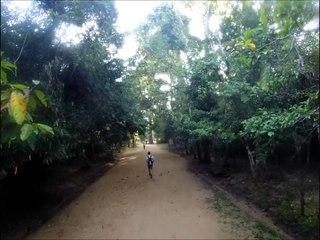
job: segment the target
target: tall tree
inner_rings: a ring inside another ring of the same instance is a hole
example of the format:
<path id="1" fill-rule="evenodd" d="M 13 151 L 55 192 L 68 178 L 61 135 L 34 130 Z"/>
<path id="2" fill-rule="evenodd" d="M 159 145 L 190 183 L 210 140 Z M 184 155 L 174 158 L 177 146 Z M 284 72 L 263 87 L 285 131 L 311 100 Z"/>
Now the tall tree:
<path id="1" fill-rule="evenodd" d="M 150 136 L 153 129 L 153 122 L 162 122 L 165 126 L 166 115 L 169 113 L 166 109 L 167 103 L 173 114 L 178 109 L 184 105 L 181 103 L 184 99 L 180 90 L 186 88 L 186 63 L 182 60 L 181 55 L 186 53 L 188 41 L 188 19 L 177 12 L 174 8 L 172 4 L 164 4 L 155 9 L 154 14 L 150 15 L 147 22 L 138 28 L 136 33 L 139 45 L 139 48 L 137 53 L 135 71 L 136 78 L 147 79 L 147 81 L 141 81 L 145 83 L 145 88 L 140 94 L 150 100 L 149 98 L 160 97 L 157 101 L 161 101 L 156 105 L 152 104 L 146 110 L 149 121 Z M 150 89 L 158 90 L 165 86 L 169 89 L 160 95 Z M 157 111 L 152 107 L 156 107 Z M 166 76 L 165 78 L 160 76 Z"/>

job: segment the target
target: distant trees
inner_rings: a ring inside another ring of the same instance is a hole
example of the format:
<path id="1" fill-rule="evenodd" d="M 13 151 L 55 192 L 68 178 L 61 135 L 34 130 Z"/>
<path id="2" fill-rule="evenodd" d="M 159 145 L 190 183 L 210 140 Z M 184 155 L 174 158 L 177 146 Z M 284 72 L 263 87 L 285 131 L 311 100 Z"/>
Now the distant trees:
<path id="1" fill-rule="evenodd" d="M 297 155 L 301 148 L 310 148 L 310 140 L 317 138 L 319 126 L 318 106 L 319 60 L 317 56 L 319 49 L 318 43 L 319 37 L 317 30 L 305 30 L 305 26 L 316 16 L 316 5 L 313 1 L 301 2 L 278 1 L 278 2 L 260 2 L 255 10 L 250 2 L 238 3 L 229 3 L 224 10 L 226 15 L 222 18 L 219 31 L 213 32 L 209 26 L 210 17 L 215 14 L 219 4 L 215 2 L 201 3 L 205 10 L 203 19 L 205 30 L 205 39 L 201 40 L 191 36 L 188 31 L 188 20 L 169 4 L 161 6 L 150 16 L 147 23 L 141 26 L 137 32 L 140 45 L 133 70 L 135 79 L 143 77 L 150 80 L 145 82 L 143 91 L 153 84 L 159 89 L 165 84 L 169 85 L 168 92 L 163 91 L 167 98 L 157 98 L 162 108 L 167 104 L 171 107 L 160 111 L 153 102 L 148 109 L 155 107 L 153 120 L 159 124 L 153 128 L 163 132 L 170 128 L 170 137 L 184 145 L 192 145 L 200 162 L 210 162 L 210 149 L 224 152 L 232 146 L 241 146 L 247 152 L 253 177 L 257 177 L 257 168 L 268 163 L 269 159 L 278 154 L 282 147 L 289 148 L 293 155 Z M 156 79 L 157 74 L 168 75 L 168 83 Z M 150 99 L 158 94 L 142 94 Z M 188 3 L 192 6 L 197 3 Z M 166 119 L 167 123 L 160 119 Z"/>
<path id="2" fill-rule="evenodd" d="M 148 17 L 148 21 L 137 29 L 135 33 L 137 37 L 139 45 L 137 53 L 129 62 L 131 62 L 128 76 L 136 81 L 136 85 L 142 108 L 148 121 L 149 136 L 151 135 L 151 131 L 155 131 L 156 137 L 166 141 L 173 136 L 169 128 L 175 113 L 179 113 L 175 109 L 186 108 L 183 102 L 185 99 L 182 91 L 186 90 L 186 83 L 185 81 L 187 72 L 186 68 L 186 64 L 179 55 L 184 54 L 188 51 L 188 44 L 186 36 L 190 36 L 188 29 L 188 19 L 177 12 L 171 4 L 167 4 L 156 8 L 153 14 Z"/>

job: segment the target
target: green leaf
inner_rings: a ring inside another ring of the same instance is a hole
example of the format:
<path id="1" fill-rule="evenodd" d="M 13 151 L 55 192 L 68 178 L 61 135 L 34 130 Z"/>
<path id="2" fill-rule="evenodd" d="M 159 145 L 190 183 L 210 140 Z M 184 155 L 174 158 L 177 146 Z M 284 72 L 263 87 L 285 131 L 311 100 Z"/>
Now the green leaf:
<path id="1" fill-rule="evenodd" d="M 10 111 L 9 113 L 20 126 L 25 120 L 27 112 L 27 107 L 26 102 L 22 93 L 18 91 L 13 91 L 11 94 L 10 99 L 10 103 L 9 107 Z"/>
<path id="2" fill-rule="evenodd" d="M 35 90 L 35 94 L 41 103 L 46 107 L 47 107 L 47 101 L 45 96 L 43 92 L 39 90 Z"/>
<path id="3" fill-rule="evenodd" d="M 32 82 L 36 85 L 37 85 L 41 82 L 38 80 L 32 80 Z"/>
<path id="4" fill-rule="evenodd" d="M 1 91 L 1 101 L 10 99 L 11 91 L 8 89 L 6 90 Z"/>
<path id="5" fill-rule="evenodd" d="M 1 84 L 7 84 L 8 83 L 7 76 L 6 72 L 1 68 Z"/>
<path id="6" fill-rule="evenodd" d="M 30 148 L 34 151 L 35 149 L 36 138 L 34 134 L 31 134 L 27 140 L 27 142 Z"/>
<path id="7" fill-rule="evenodd" d="M 9 86 L 16 88 L 14 89 L 24 90 L 30 88 L 28 86 L 21 84 L 12 84 Z"/>
<path id="8" fill-rule="evenodd" d="M 238 58 L 238 60 L 248 66 L 250 65 L 250 60 L 243 56 L 242 56 Z"/>
<path id="9" fill-rule="evenodd" d="M 32 133 L 33 132 L 33 128 L 32 125 L 31 125 L 27 123 L 26 123 L 22 126 L 21 131 L 20 137 L 22 141 L 24 141 L 29 138 L 29 137 Z"/>
<path id="10" fill-rule="evenodd" d="M 12 71 L 16 69 L 17 68 L 16 65 L 10 62 L 5 61 L 1 61 L 1 68 L 2 68 Z"/>
<path id="11" fill-rule="evenodd" d="M 256 49 L 256 45 L 255 44 L 251 42 L 251 43 L 248 44 L 248 46 L 251 50 L 255 50 Z"/>
<path id="12" fill-rule="evenodd" d="M 250 30 L 248 30 L 243 33 L 243 34 L 246 40 L 248 40 L 250 37 Z"/>
<path id="13" fill-rule="evenodd" d="M 309 109 L 310 107 L 310 98 L 308 98 L 306 102 L 306 108 Z"/>
<path id="14" fill-rule="evenodd" d="M 264 10 L 262 12 L 261 10 L 259 17 L 260 15 L 260 19 L 262 23 L 263 29 L 265 31 L 267 30 L 268 20 L 267 16 Z"/>
<path id="15" fill-rule="evenodd" d="M 44 124 L 36 123 L 36 125 L 41 132 L 44 133 L 49 133 L 53 135 L 54 135 L 53 129 L 49 126 Z"/>
<path id="16" fill-rule="evenodd" d="M 33 96 L 29 96 L 28 100 L 28 104 L 32 110 L 35 110 L 36 108 L 37 103 L 36 102 L 35 98 Z"/>
<path id="17" fill-rule="evenodd" d="M 37 124 L 33 123 L 32 126 L 33 126 L 33 130 L 34 134 L 38 135 L 39 134 L 39 130 Z"/>
<path id="18" fill-rule="evenodd" d="M 245 42 L 245 44 L 246 46 L 251 43 L 251 39 L 247 39 Z"/>
<path id="19" fill-rule="evenodd" d="M 270 137 L 272 137 L 274 134 L 274 132 L 269 132 L 266 134 Z"/>
<path id="20" fill-rule="evenodd" d="M 33 122 L 33 119 L 31 115 L 30 115 L 27 111 L 26 116 L 27 121 Z"/>
<path id="21" fill-rule="evenodd" d="M 241 100 L 243 103 L 247 103 L 250 99 L 249 97 L 245 95 L 241 95 Z"/>

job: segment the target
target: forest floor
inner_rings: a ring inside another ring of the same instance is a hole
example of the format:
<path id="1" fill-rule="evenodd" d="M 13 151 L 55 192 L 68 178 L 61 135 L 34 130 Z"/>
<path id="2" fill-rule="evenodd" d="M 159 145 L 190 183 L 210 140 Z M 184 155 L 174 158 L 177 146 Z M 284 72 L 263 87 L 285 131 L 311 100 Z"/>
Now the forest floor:
<path id="1" fill-rule="evenodd" d="M 243 210 L 250 216 L 259 219 L 257 225 L 261 225 L 259 221 L 269 227 L 269 229 L 277 232 L 279 228 L 295 239 L 309 239 L 307 240 L 319 239 L 319 175 L 318 171 L 310 170 L 305 176 L 304 182 L 305 196 L 305 216 L 301 216 L 300 212 L 299 177 L 299 172 L 295 169 L 288 168 L 284 169 L 279 166 L 275 169 L 270 169 L 260 176 L 260 178 L 254 181 L 251 176 L 248 170 L 249 166 L 243 165 L 243 159 L 229 159 L 230 166 L 228 171 L 221 166 L 221 161 L 215 161 L 210 164 L 201 165 L 190 155 L 185 155 L 183 151 L 173 148 L 169 148 L 173 151 L 188 159 L 188 169 L 209 184 L 213 188 L 223 193 L 223 196 L 230 200 L 233 205 Z M 234 165 L 236 161 L 239 165 Z M 277 228 L 273 228 L 276 224 Z"/>
<path id="2" fill-rule="evenodd" d="M 5 225 L 3 239 L 15 238 L 40 239 L 154 239 L 266 239 L 292 239 L 279 229 L 257 209 L 242 201 L 238 201 L 222 189 L 214 186 L 188 170 L 187 160 L 176 154 L 167 151 L 163 145 L 147 145 L 146 150 L 141 147 L 118 156 L 117 164 L 110 168 L 114 164 L 110 163 L 93 165 L 90 169 L 79 171 L 74 170 L 72 180 L 61 180 L 60 191 L 58 205 L 37 204 L 38 211 L 34 211 L 18 223 L 9 222 Z M 147 151 L 151 151 L 155 157 L 154 176 L 151 180 L 148 175 L 144 158 Z M 48 199 L 52 199 L 52 195 L 48 194 Z M 9 231 L 8 223 L 12 227 Z"/>

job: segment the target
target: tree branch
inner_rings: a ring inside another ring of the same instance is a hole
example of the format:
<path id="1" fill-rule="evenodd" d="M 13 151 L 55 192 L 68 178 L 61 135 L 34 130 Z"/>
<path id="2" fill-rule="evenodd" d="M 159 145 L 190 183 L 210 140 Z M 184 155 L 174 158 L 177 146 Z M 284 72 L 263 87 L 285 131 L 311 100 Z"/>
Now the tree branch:
<path id="1" fill-rule="evenodd" d="M 294 39 L 294 48 L 297 53 L 298 57 L 298 67 L 300 71 L 301 69 L 302 68 L 304 64 L 303 59 L 297 47 L 296 42 Z"/>
<path id="2" fill-rule="evenodd" d="M 294 41 L 292 41 L 291 46 L 289 51 L 284 58 L 280 60 L 282 62 L 288 57 L 294 47 Z"/>
<path id="3" fill-rule="evenodd" d="M 20 50 L 19 54 L 17 58 L 14 62 L 15 66 L 17 62 L 21 56 L 26 42 L 27 37 L 29 33 L 30 29 L 27 31 L 25 38 L 24 37 L 24 41 L 23 44 Z"/>
<path id="4" fill-rule="evenodd" d="M 256 50 L 258 51 L 269 45 L 270 45 L 277 41 L 286 39 L 287 38 L 291 36 L 292 35 L 294 34 L 288 34 L 287 36 L 280 38 L 278 38 L 274 40 L 269 43 L 267 43 L 267 44 L 263 46 Z"/>

